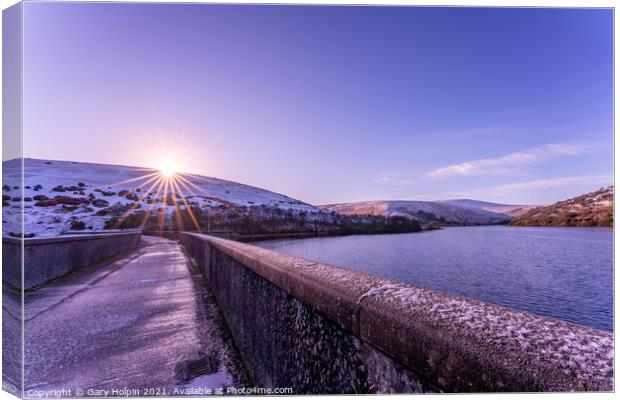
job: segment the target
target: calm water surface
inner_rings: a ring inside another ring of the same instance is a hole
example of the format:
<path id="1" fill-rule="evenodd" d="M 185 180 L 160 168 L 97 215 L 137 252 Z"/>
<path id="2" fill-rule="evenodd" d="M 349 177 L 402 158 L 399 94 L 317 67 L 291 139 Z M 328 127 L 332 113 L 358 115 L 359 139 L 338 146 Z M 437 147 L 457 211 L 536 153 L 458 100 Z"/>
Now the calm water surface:
<path id="1" fill-rule="evenodd" d="M 613 230 L 605 228 L 563 228 L 486 226 L 482 227 L 457 227 L 420 233 L 385 235 L 371 235 L 268 241 L 257 243 L 263 247 L 380 276 L 524 310 L 610 331 L 613 325 Z"/>

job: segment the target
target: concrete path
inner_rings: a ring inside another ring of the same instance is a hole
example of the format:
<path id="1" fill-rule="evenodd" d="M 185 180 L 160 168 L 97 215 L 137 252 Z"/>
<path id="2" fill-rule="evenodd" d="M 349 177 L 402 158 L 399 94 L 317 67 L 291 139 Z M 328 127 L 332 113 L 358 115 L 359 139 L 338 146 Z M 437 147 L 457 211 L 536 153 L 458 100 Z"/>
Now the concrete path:
<path id="1" fill-rule="evenodd" d="M 26 295 L 25 319 L 26 363 L 25 374 L 26 396 L 34 397 L 50 390 L 71 390 L 71 396 L 123 396 L 162 395 L 171 396 L 209 394 L 203 392 L 216 388 L 245 386 L 247 381 L 238 355 L 233 346 L 220 314 L 200 275 L 191 266 L 177 242 L 146 236 L 136 251 L 113 262 L 84 269 Z"/>

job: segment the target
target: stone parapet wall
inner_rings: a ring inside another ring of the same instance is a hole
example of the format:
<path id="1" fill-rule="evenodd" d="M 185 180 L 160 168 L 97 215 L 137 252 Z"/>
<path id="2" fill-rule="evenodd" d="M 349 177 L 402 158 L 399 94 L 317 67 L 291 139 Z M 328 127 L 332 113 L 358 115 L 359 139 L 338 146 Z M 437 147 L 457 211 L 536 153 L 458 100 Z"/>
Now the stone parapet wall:
<path id="1" fill-rule="evenodd" d="M 295 393 L 374 393 L 438 391 L 459 392 L 613 391 L 613 338 L 611 333 L 395 281 L 283 254 L 247 244 L 194 233 L 181 233 L 180 240 L 208 280 L 225 315 L 236 342 L 257 385 L 274 387 L 292 387 Z"/>
<path id="2" fill-rule="evenodd" d="M 31 289 L 68 273 L 76 269 L 93 264 L 134 248 L 140 242 L 141 232 L 130 232 L 128 233 L 94 234 L 77 234 L 53 237 L 21 239 L 8 237 L 3 237 L 2 241 L 3 251 L 2 255 L 3 275 L 3 281 L 18 289 L 22 288 L 22 253 L 23 255 L 23 289 Z"/>

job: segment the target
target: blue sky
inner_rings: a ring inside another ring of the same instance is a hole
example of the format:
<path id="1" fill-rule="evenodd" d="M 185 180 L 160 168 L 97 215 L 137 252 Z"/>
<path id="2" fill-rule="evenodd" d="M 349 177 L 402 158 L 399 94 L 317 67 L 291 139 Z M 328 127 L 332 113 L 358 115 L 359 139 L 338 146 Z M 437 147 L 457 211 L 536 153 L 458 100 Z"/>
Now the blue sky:
<path id="1" fill-rule="evenodd" d="M 24 150 L 27 157 L 155 166 L 164 158 L 174 159 L 181 169 L 262 187 L 316 204 L 363 200 L 472 198 L 509 203 L 549 203 L 611 184 L 613 169 L 613 13 L 605 9 L 489 9 L 481 8 L 242 6 L 89 3 L 26 3 L 24 19 Z"/>

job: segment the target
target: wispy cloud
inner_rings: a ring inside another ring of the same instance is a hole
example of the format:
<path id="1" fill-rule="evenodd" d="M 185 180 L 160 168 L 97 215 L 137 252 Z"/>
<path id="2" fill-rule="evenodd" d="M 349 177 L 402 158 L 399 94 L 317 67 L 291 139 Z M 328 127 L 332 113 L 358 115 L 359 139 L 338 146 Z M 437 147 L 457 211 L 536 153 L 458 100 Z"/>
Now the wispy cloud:
<path id="1" fill-rule="evenodd" d="M 504 194 L 517 191 L 540 189 L 546 189 L 552 187 L 574 186 L 587 185 L 608 185 L 613 183 L 613 175 L 585 175 L 583 176 L 575 176 L 556 178 L 537 180 L 496 186 L 488 190 L 490 192 L 494 194 Z"/>
<path id="2" fill-rule="evenodd" d="M 435 178 L 439 178 L 455 176 L 487 176 L 510 175 L 522 174 L 527 168 L 552 158 L 567 156 L 572 156 L 582 154 L 588 151 L 592 148 L 592 144 L 582 143 L 563 143 L 558 144 L 548 144 L 525 150 L 511 153 L 497 158 L 488 158 L 444 166 L 429 172 L 427 176 Z"/>
<path id="3" fill-rule="evenodd" d="M 613 175 L 581 175 L 564 177 L 535 180 L 506 184 L 466 191 L 453 192 L 448 194 L 444 194 L 444 198 L 469 198 L 482 199 L 490 201 L 506 202 L 514 204 L 521 202 L 521 204 L 542 204 L 548 201 L 554 201 L 561 200 L 564 194 L 558 196 L 558 193 L 564 193 L 573 195 L 613 184 Z M 514 199 L 532 199 L 526 201 L 516 200 Z M 555 190 L 553 188 L 565 188 Z"/>

